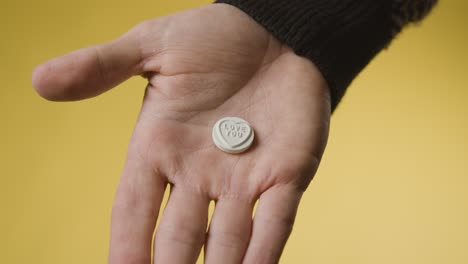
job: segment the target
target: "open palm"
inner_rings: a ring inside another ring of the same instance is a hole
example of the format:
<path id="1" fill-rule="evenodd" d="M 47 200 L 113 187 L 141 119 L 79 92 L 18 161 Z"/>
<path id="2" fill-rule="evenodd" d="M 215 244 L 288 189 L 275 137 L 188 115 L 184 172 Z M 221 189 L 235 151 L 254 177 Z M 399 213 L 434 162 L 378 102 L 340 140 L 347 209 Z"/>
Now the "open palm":
<path id="1" fill-rule="evenodd" d="M 142 75 L 149 79 L 141 112 L 129 147 L 127 160 L 116 195 L 112 216 L 112 228 L 109 263 L 150 263 L 152 237 L 164 191 L 167 185 L 171 185 L 171 193 L 156 233 L 154 248 L 154 263 L 194 263 L 205 244 L 205 263 L 277 263 L 292 227 L 300 198 L 314 175 L 326 143 L 330 110 L 328 91 L 324 80 L 311 62 L 294 54 L 292 50 L 283 45 L 243 12 L 228 5 L 216 4 L 141 23 L 117 40 L 101 45 L 80 50 L 40 65 L 33 74 L 33 85 L 40 94 L 49 100 L 78 100 L 98 95 L 134 75 Z M 242 154 L 230 154 L 223 152 L 214 145 L 211 136 L 212 128 L 216 121 L 227 116 L 241 117 L 250 123 L 255 132 L 254 145 Z M 215 211 L 207 232 L 208 205 L 211 200 L 216 201 Z M 255 215 L 252 220 L 253 208 L 259 199 Z"/>

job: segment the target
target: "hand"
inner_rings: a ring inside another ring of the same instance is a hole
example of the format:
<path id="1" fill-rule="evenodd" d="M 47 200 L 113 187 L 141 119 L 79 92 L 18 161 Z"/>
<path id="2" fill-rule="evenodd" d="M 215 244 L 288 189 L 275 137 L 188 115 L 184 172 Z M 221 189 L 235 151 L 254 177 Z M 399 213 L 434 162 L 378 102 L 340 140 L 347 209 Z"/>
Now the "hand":
<path id="1" fill-rule="evenodd" d="M 283 45 L 243 12 L 229 5 L 216 4 L 141 23 L 115 41 L 101 45 L 76 51 L 40 65 L 33 73 L 33 85 L 41 96 L 51 100 L 78 100 L 98 95 L 134 75 L 144 75 L 149 81 L 141 112 L 130 143 L 126 163 L 116 195 L 112 216 L 109 263 L 150 263 L 152 236 L 166 185 L 171 185 L 170 197 L 157 230 L 155 241 L 154 263 L 182 264 L 195 262 L 203 245 L 205 245 L 205 263 L 277 263 L 291 231 L 300 199 L 314 175 L 326 144 L 330 112 L 330 103 L 327 85 L 314 65 L 308 60 L 294 54 L 291 49 Z M 217 120 L 227 116 L 236 116 L 247 120 L 255 130 L 255 144 L 243 154 L 227 154 L 216 148 L 211 139 L 212 127 Z M 211 199 L 217 202 L 208 233 L 206 232 L 208 208 Z M 253 221 L 252 214 L 256 200 L 260 200 Z"/>

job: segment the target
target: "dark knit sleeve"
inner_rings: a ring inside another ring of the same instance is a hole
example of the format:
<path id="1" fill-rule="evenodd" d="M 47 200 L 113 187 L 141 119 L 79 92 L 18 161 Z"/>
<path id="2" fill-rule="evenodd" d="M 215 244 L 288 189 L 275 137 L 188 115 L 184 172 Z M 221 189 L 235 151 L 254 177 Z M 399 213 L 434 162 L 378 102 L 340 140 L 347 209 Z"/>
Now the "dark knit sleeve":
<path id="1" fill-rule="evenodd" d="M 233 5 L 242 10 L 262 25 L 278 39 L 292 48 L 299 55 L 309 58 L 319 69 L 327 82 L 330 89 L 332 104 L 332 110 L 336 108 L 346 89 L 359 72 L 363 69 L 378 52 L 388 45 L 394 36 L 406 23 L 411 18 L 403 18 L 404 14 L 416 18 L 414 13 L 404 11 L 411 8 L 422 9 L 416 5 L 404 6 L 409 2 L 427 3 L 436 1 L 424 0 L 217 0 L 216 3 L 224 3 Z"/>

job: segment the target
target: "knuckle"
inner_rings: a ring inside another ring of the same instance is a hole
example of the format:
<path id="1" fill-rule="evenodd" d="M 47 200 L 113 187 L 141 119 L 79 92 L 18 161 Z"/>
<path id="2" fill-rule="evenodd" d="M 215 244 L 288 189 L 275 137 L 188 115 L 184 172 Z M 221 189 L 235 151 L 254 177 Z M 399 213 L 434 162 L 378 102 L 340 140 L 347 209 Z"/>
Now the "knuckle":
<path id="1" fill-rule="evenodd" d="M 200 232 L 199 230 L 195 230 L 187 228 L 185 228 L 182 226 L 164 225 L 160 225 L 156 232 L 156 239 L 163 241 L 170 241 L 191 246 L 195 246 L 203 244 L 205 240 L 205 236 L 204 232 Z"/>
<path id="2" fill-rule="evenodd" d="M 224 230 L 218 230 L 214 231 L 210 231 L 208 235 L 208 239 L 209 243 L 214 243 L 217 245 L 222 247 L 236 249 L 243 248 L 247 245 L 248 241 L 248 236 L 241 232 L 232 231 Z"/>

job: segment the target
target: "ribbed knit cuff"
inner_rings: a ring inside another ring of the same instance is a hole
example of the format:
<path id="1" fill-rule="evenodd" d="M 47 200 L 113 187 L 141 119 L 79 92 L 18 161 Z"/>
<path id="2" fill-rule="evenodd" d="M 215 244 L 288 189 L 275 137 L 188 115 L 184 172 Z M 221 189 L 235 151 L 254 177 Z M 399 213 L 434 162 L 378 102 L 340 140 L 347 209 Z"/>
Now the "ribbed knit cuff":
<path id="1" fill-rule="evenodd" d="M 216 3 L 224 3 L 233 5 L 242 10 L 263 26 L 278 39 L 292 48 L 298 55 L 309 58 L 319 69 L 328 83 L 330 90 L 332 102 L 332 109 L 334 110 L 343 96 L 346 89 L 359 72 L 367 65 L 374 56 L 390 42 L 393 36 L 394 28 L 392 21 L 392 0 L 217 0 Z"/>

